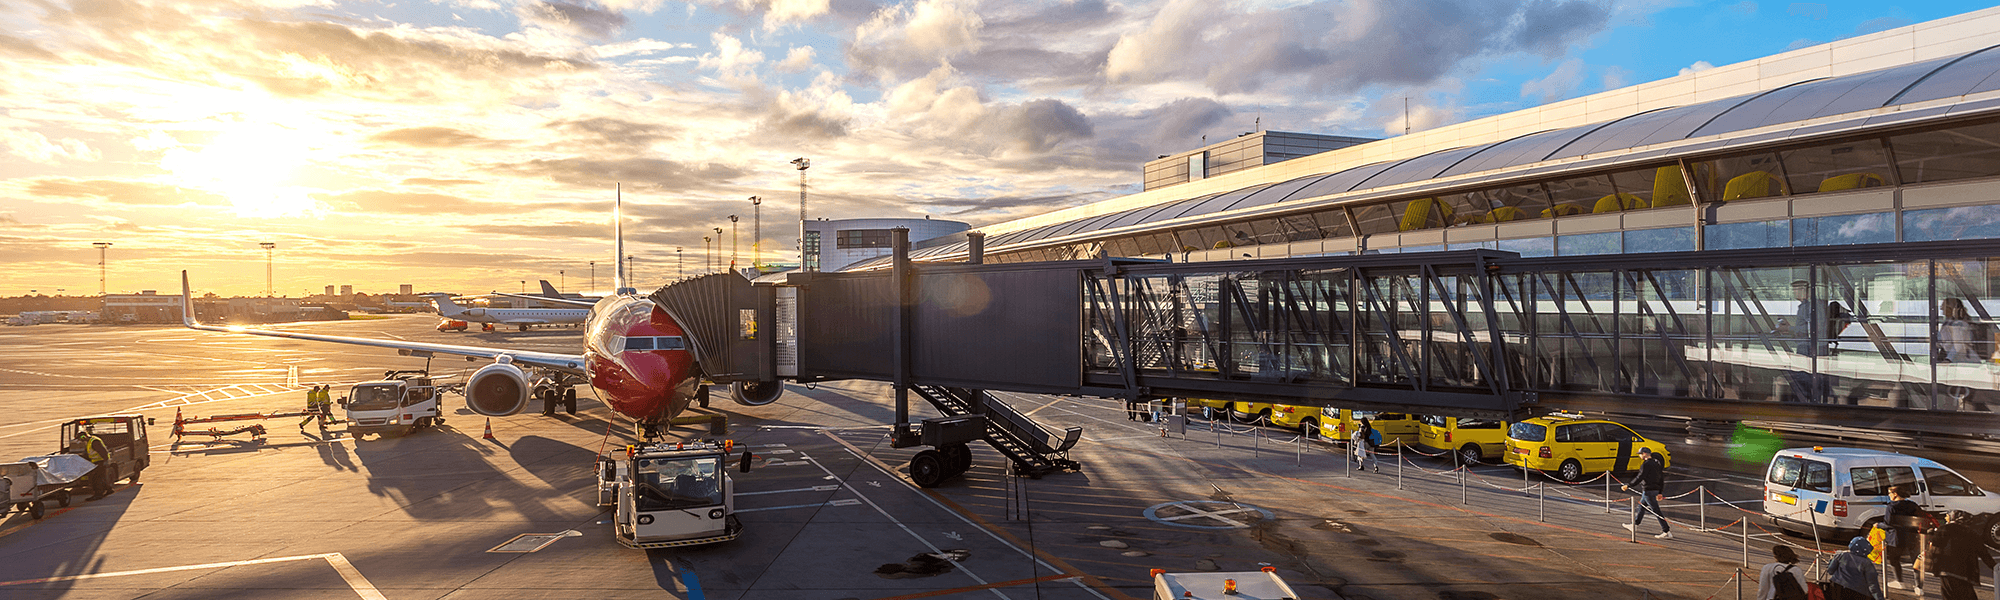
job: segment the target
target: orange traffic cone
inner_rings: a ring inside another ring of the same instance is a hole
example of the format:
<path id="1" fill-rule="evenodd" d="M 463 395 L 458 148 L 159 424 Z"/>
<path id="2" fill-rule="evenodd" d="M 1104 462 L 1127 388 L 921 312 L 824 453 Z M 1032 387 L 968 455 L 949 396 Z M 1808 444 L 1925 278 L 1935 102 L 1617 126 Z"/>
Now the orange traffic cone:
<path id="1" fill-rule="evenodd" d="M 486 421 L 483 435 L 483 439 L 490 440 L 496 439 L 491 428 L 491 421 L 489 417 Z"/>

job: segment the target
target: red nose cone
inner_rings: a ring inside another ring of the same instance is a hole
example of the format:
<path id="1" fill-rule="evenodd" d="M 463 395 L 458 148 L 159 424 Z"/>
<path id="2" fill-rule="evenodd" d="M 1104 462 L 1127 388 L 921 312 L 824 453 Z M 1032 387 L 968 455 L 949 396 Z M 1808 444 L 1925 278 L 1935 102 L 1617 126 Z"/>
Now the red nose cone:
<path id="1" fill-rule="evenodd" d="M 656 421 L 670 419 L 684 410 L 695 390 L 694 359 L 686 349 L 681 328 L 664 312 L 642 297 L 631 296 L 598 307 L 599 315 L 588 334 L 586 358 L 591 382 L 600 398 L 616 412 L 638 421 Z M 625 349 L 636 344 L 627 341 L 633 338 L 653 338 L 658 343 L 643 344 L 647 349 Z"/>

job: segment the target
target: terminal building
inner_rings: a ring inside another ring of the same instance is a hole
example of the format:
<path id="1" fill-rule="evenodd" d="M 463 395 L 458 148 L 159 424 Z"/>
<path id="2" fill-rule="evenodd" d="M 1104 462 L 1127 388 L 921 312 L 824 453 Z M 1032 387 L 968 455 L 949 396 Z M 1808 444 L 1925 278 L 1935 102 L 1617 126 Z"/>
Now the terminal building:
<path id="1" fill-rule="evenodd" d="M 2000 424 L 2000 354 L 1993 351 L 2000 334 L 2000 7 L 1849 39 L 1385 140 L 1265 132 L 1258 136 L 1267 150 L 1279 139 L 1314 139 L 1313 153 L 1274 160 L 1237 139 L 1163 157 L 1147 166 L 1141 193 L 972 230 L 983 238 L 983 262 L 1029 266 L 1055 261 L 1217 263 L 1210 277 L 1111 275 L 1083 282 L 1085 303 L 1174 309 L 1086 327 L 1092 353 L 1135 362 L 1154 360 L 1139 340 L 1153 334 L 1163 346 L 1218 334 L 1255 349 L 1239 356 L 1172 357 L 1180 377 L 1277 368 L 1287 381 L 1323 380 L 1337 386 L 1514 390 L 1532 403 L 1582 409 L 1805 421 L 1912 431 L 1982 435 Z M 912 259 L 921 263 L 967 262 L 973 245 L 962 235 L 913 235 Z M 1279 309 L 1310 313 L 1315 306 L 1343 316 L 1329 322 L 1285 324 Z M 1352 256 L 1353 276 L 1298 261 Z M 889 268 L 885 256 L 844 267 L 851 272 Z M 1232 315 L 1231 303 L 1266 310 Z M 1216 159 L 1261 156 L 1261 165 Z M 1086 356 L 1086 374 L 1104 365 Z"/>
<path id="2" fill-rule="evenodd" d="M 891 229 L 908 228 L 910 239 L 916 241 L 937 239 L 967 231 L 970 225 L 963 222 L 927 219 L 853 219 L 808 221 L 806 225 L 806 243 L 807 270 L 839 271 L 857 263 L 888 256 L 890 252 Z"/>

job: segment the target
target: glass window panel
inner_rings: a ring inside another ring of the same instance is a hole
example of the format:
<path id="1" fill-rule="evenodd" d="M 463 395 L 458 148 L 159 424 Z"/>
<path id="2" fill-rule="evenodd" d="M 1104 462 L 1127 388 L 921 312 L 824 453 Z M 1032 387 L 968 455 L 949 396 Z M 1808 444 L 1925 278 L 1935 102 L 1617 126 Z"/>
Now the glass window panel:
<path id="1" fill-rule="evenodd" d="M 1163 208 L 1158 206 L 1148 206 L 1121 211 L 1118 217 L 1103 224 L 1099 229 L 1111 229 L 1136 224 L 1144 218 Z"/>
<path id="2" fill-rule="evenodd" d="M 1445 251 L 1449 248 L 1441 243 L 1434 245 L 1406 246 L 1399 248 L 1399 253 L 1432 252 L 1438 252 Z"/>
<path id="3" fill-rule="evenodd" d="M 1916 133 L 1889 138 L 1898 162 L 1898 170 L 1903 184 L 1911 184 L 2000 175 L 2000 121 Z"/>
<path id="4" fill-rule="evenodd" d="M 1499 240 L 1496 249 L 1518 253 L 1522 257 L 1526 258 L 1555 256 L 1555 238 L 1543 237 L 1530 238 Z"/>
<path id="5" fill-rule="evenodd" d="M 1188 216 L 1214 213 L 1229 210 L 1232 206 L 1253 194 L 1272 186 L 1266 185 L 1236 190 L 1215 196 L 1183 212 L 1181 216 Z"/>
<path id="6" fill-rule="evenodd" d="M 1307 199 L 1351 191 L 1356 185 L 1384 170 L 1397 164 L 1397 161 L 1386 161 L 1353 168 L 1333 174 L 1309 185 L 1291 196 L 1296 199 Z"/>
<path id="7" fill-rule="evenodd" d="M 1849 77 L 1867 77 L 1867 81 L 1855 86 L 1852 90 L 1821 107 L 1809 118 L 1835 115 L 1879 108 L 1888 104 L 1895 96 L 1951 59 L 1947 57 L 1886 69 L 1867 74 L 1854 75 Z"/>
<path id="8" fill-rule="evenodd" d="M 1480 242 L 1450 243 L 1446 244 L 1446 249 L 1452 251 L 1483 249 L 1498 249 L 1498 243 L 1495 241 L 1482 241 Z"/>
<path id="9" fill-rule="evenodd" d="M 1059 235 L 1086 234 L 1104 229 L 1104 225 L 1117 218 L 1123 216 L 1123 213 L 1111 213 L 1113 214 L 1104 215 L 1091 219 L 1085 220 L 1080 227 Z"/>
<path id="10" fill-rule="evenodd" d="M 1865 81 L 1862 77 L 1842 77 L 1816 80 L 1791 85 L 1751 97 L 1730 110 L 1717 116 L 1690 134 L 1690 137 L 1716 135 L 1809 118 L 1821 106 Z"/>
<path id="11" fill-rule="evenodd" d="M 1283 228 L 1286 241 L 1303 241 L 1321 239 L 1320 229 L 1312 214 L 1297 214 L 1277 218 Z"/>
<path id="12" fill-rule="evenodd" d="M 1841 191 L 1885 186 L 1889 184 L 1888 156 L 1879 139 L 1866 139 L 1783 151 L 1779 155 L 1793 194 Z"/>
<path id="13" fill-rule="evenodd" d="M 1445 227 L 1452 224 L 1456 209 L 1448 203 L 1435 198 L 1421 198 L 1405 201 L 1399 201 L 1392 204 L 1392 213 L 1398 215 L 1398 231 L 1413 231 Z"/>
<path id="14" fill-rule="evenodd" d="M 1720 159 L 1712 161 L 1715 176 L 1702 183 L 1708 186 L 1703 191 L 1704 197 L 1723 202 L 1785 196 L 1788 191 L 1783 172 L 1774 154 L 1758 153 Z"/>
<path id="15" fill-rule="evenodd" d="M 1602 233 L 1559 236 L 1556 240 L 1557 254 L 1563 256 L 1612 254 L 1622 252 L 1622 241 L 1621 232 L 1606 232 Z"/>
<path id="16" fill-rule="evenodd" d="M 1401 213 L 1392 212 L 1391 206 L 1386 204 L 1373 204 L 1352 208 L 1360 230 L 1359 234 L 1371 234 L 1390 233 L 1398 231 L 1397 220 Z"/>
<path id="17" fill-rule="evenodd" d="M 1704 227 L 1706 249 L 1711 250 L 1784 247 L 1790 244 L 1789 222 L 1782 220 L 1771 221 L 1710 225 Z"/>
<path id="18" fill-rule="evenodd" d="M 1405 160 L 1361 183 L 1364 188 L 1375 188 L 1430 179 L 1436 177 L 1438 173 L 1465 158 L 1491 145 L 1482 145 L 1439 151 Z"/>
<path id="19" fill-rule="evenodd" d="M 1158 235 L 1151 234 L 1136 236 L 1133 239 L 1136 245 L 1135 249 L 1136 255 L 1151 255 L 1160 254 L 1168 250 L 1161 245 L 1161 240 Z"/>
<path id="20" fill-rule="evenodd" d="M 1320 174 L 1295 179 L 1265 187 L 1234 205 L 1231 209 L 1242 209 L 1273 204 L 1287 200 L 1296 193 L 1310 184 L 1325 178 L 1330 175 Z"/>
<path id="21" fill-rule="evenodd" d="M 1546 185 L 1553 206 L 1565 206 L 1564 211 L 1579 210 L 1586 213 L 1616 212 L 1624 210 L 1649 207 L 1643 197 L 1629 194 L 1621 196 L 1616 194 L 1609 175 L 1594 176 L 1552 181 Z"/>
<path id="22" fill-rule="evenodd" d="M 1558 130 L 1546 131 L 1524 136 L 1503 142 L 1482 153 L 1469 158 L 1439 174 L 1442 177 L 1499 169 L 1542 161 L 1552 152 L 1595 129 L 1597 125 L 1589 125 Z"/>
<path id="23" fill-rule="evenodd" d="M 1935 209 L 1904 211 L 1904 241 L 1937 241 L 1967 239 L 1987 239 L 2000 238 L 2000 206 L 1989 205 Z"/>
<path id="24" fill-rule="evenodd" d="M 1347 237 L 1354 235 L 1353 229 L 1347 218 L 1344 210 L 1331 210 L 1314 213 L 1313 218 L 1319 228 L 1319 236 L 1324 239 Z"/>
<path id="25" fill-rule="evenodd" d="M 1636 197 L 1645 202 L 1648 207 L 1658 208 L 1689 205 L 1693 202 L 1679 164 L 1672 164 L 1611 174 L 1612 181 L 1618 192 Z M 1708 173 L 1713 169 L 1707 163 L 1696 163 L 1696 173 Z"/>
<path id="26" fill-rule="evenodd" d="M 1262 244 L 1284 243 L 1289 241 L 1289 234 L 1277 219 L 1257 219 L 1246 223 L 1252 233 L 1255 243 Z"/>
<path id="27" fill-rule="evenodd" d="M 1792 246 L 1812 246 L 1850 244 L 1888 243 L 1895 241 L 1895 217 L 1891 212 L 1794 219 L 1792 227 Z"/>
<path id="28" fill-rule="evenodd" d="M 1220 245 L 1216 247 L 1238 247 L 1258 244 L 1256 233 L 1246 222 L 1222 223 L 1223 239 L 1228 245 Z"/>
<path id="29" fill-rule="evenodd" d="M 1978 52 L 1932 74 L 1894 100 L 1899 104 L 1920 102 L 1964 95 L 1993 84 L 1993 74 L 2000 71 L 2000 51 L 1989 49 Z"/>
<path id="30" fill-rule="evenodd" d="M 1995 364 L 1995 342 L 2000 320 L 2000 269 L 1996 269 L 1992 259 L 1940 260 L 1932 265 L 1937 300 L 1930 316 L 1939 346 L 1931 353 L 1937 363 L 1937 376 L 1933 406 L 1939 410 L 1992 412 L 2000 409 L 2000 392 L 1995 392 L 1995 382 L 2000 380 L 2000 364 Z M 1911 297 L 1924 298 L 1921 294 L 1911 293 Z M 1922 310 L 1904 311 L 1916 314 Z"/>
<path id="31" fill-rule="evenodd" d="M 1138 256 L 1138 245 L 1135 239 L 1130 237 L 1106 241 L 1105 244 L 1109 256 L 1120 257 Z"/>
<path id="32" fill-rule="evenodd" d="M 1625 231 L 1624 252 L 1629 253 L 1689 251 L 1695 250 L 1694 228 L 1691 226 L 1667 228 Z"/>
<path id="33" fill-rule="evenodd" d="M 1198 204 L 1207 197 L 1188 199 L 1170 203 L 1138 221 L 1139 225 L 1176 218 L 1188 208 Z"/>

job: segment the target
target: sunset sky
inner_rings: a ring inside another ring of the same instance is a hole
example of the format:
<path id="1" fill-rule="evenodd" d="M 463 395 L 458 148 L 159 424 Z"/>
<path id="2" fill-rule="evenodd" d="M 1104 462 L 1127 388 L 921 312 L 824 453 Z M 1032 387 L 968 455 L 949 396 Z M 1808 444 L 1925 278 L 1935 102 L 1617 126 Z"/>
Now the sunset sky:
<path id="1" fill-rule="evenodd" d="M 1137 191 L 1141 162 L 1256 128 L 1374 137 L 1401 134 L 1404 97 L 1420 130 L 1983 8 L 1990 2 L 1899 0 L 1831 3 L 1553 0 L 1139 1 L 608 0 L 412 2 L 0 0 L 0 295 L 96 293 L 98 253 L 91 242 L 110 242 L 109 291 L 177 290 L 177 271 L 191 269 L 197 290 L 248 296 L 264 289 L 264 242 L 276 242 L 276 290 L 291 297 L 342 283 L 375 293 L 407 282 L 422 290 L 476 293 L 546 278 L 582 292 L 595 260 L 598 288 L 609 288 L 612 186 L 623 183 L 640 288 L 655 287 L 675 275 L 675 246 L 698 268 L 703 240 L 737 214 L 744 263 L 751 249 L 750 195 L 765 197 L 766 258 L 790 261 L 798 207 L 796 157 L 809 157 L 814 218 L 924 217 L 988 224 Z"/>

